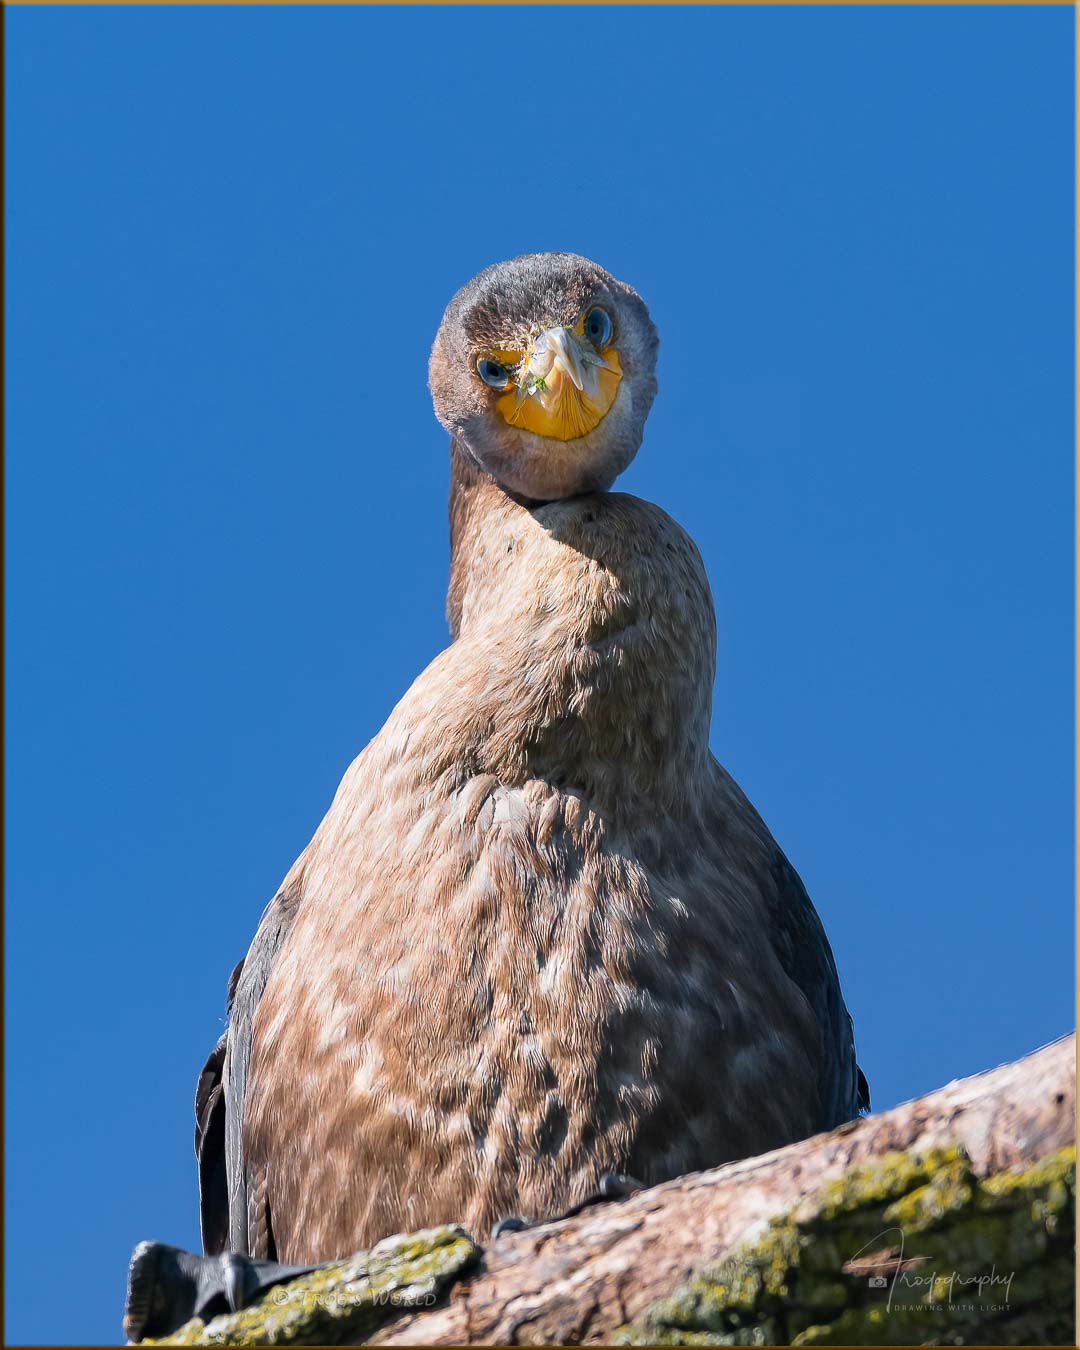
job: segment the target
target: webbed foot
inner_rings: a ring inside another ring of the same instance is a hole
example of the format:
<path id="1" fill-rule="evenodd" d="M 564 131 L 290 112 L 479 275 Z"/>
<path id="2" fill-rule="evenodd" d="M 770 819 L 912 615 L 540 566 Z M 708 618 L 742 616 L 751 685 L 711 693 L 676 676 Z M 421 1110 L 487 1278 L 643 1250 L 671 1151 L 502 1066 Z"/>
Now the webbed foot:
<path id="1" fill-rule="evenodd" d="M 134 1248 L 129 1267 L 123 1325 L 128 1341 L 167 1336 L 195 1316 L 205 1321 L 221 1313 L 240 1310 L 273 1286 L 314 1270 L 315 1266 L 287 1266 L 267 1261 L 254 1261 L 236 1252 L 204 1257 L 160 1242 L 141 1242 Z"/>

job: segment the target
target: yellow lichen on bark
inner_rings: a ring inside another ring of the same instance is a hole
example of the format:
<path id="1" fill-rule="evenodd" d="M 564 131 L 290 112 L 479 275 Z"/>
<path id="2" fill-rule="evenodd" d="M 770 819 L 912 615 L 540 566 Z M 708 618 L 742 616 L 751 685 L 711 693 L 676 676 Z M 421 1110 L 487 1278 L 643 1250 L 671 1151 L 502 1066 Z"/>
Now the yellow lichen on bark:
<path id="1" fill-rule="evenodd" d="M 758 1238 L 711 1265 L 669 1297 L 656 1301 L 614 1337 L 617 1344 L 837 1345 L 842 1344 L 1073 1344 L 1073 1272 L 1076 1150 L 1070 1146 L 1025 1169 L 976 1178 L 961 1148 L 886 1154 L 872 1163 L 854 1166 L 787 1213 L 772 1220 Z M 406 1309 L 422 1310 L 476 1263 L 481 1250 L 461 1228 L 447 1227 L 387 1239 L 372 1249 L 275 1288 L 252 1307 L 205 1322 L 191 1321 L 162 1343 L 196 1345 L 359 1344 Z"/>
<path id="2" fill-rule="evenodd" d="M 447 1226 L 389 1238 L 370 1249 L 271 1289 L 260 1301 L 238 1312 L 217 1316 L 206 1323 L 194 1318 L 167 1338 L 146 1340 L 140 1344 L 223 1345 L 320 1345 L 357 1344 L 404 1310 L 434 1305 L 445 1286 L 469 1268 L 479 1256 L 479 1249 L 461 1228 Z"/>
<path id="3" fill-rule="evenodd" d="M 737 1250 L 664 1299 L 658 1300 L 616 1336 L 616 1344 L 827 1345 L 878 1344 L 1074 1344 L 1075 1149 L 1070 1146 L 1026 1169 L 980 1179 L 972 1174 L 962 1149 L 887 1154 L 873 1163 L 853 1167 L 789 1213 L 774 1219 L 757 1240 Z"/>

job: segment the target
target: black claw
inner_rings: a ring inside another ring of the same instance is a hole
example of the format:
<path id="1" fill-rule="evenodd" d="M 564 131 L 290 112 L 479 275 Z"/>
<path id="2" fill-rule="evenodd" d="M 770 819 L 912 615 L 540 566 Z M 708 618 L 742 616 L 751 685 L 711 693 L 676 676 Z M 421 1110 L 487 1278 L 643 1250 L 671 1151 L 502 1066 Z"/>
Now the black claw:
<path id="1" fill-rule="evenodd" d="M 629 1175 L 618 1173 L 603 1173 L 599 1179 L 598 1188 L 599 1196 L 606 1200 L 616 1200 L 625 1199 L 644 1189 L 644 1184 Z"/>
<path id="2" fill-rule="evenodd" d="M 533 1222 L 517 1215 L 506 1217 L 498 1221 L 491 1229 L 491 1240 L 496 1241 L 507 1233 L 519 1232 L 531 1227 Z"/>
<path id="3" fill-rule="evenodd" d="M 627 1174 L 615 1173 L 602 1173 L 598 1181 L 597 1189 L 555 1218 L 562 1219 L 573 1217 L 598 1204 L 624 1200 L 643 1189 L 645 1185 Z"/>

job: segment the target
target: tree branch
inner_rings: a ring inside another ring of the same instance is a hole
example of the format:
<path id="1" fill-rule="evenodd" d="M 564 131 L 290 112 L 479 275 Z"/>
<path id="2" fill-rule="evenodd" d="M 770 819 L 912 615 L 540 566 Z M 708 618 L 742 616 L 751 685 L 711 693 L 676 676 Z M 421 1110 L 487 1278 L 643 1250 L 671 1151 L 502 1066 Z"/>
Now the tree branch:
<path id="1" fill-rule="evenodd" d="M 855 1165 L 879 1162 L 885 1154 L 962 1149 L 974 1177 L 987 1178 L 1047 1159 L 1075 1141 L 1075 1037 L 1069 1036 L 1016 1062 L 952 1084 L 905 1105 L 775 1152 L 657 1186 L 622 1203 L 595 1207 L 575 1217 L 504 1238 L 487 1251 L 483 1265 L 472 1278 L 455 1288 L 446 1307 L 397 1319 L 373 1338 L 376 1344 L 600 1344 L 704 1268 L 760 1237 L 770 1221 L 791 1211 Z M 1009 1263 L 1009 1251 L 985 1253 L 985 1265 Z"/>
<path id="2" fill-rule="evenodd" d="M 1009 1065 L 952 1084 L 907 1104 L 766 1155 L 686 1177 L 504 1238 L 483 1250 L 459 1229 L 436 1229 L 396 1238 L 275 1288 L 258 1304 L 208 1322 L 192 1319 L 168 1340 L 188 1344 L 569 1345 L 592 1344 L 916 1344 L 921 1343 L 1074 1344 L 1075 1037 L 1069 1036 Z"/>

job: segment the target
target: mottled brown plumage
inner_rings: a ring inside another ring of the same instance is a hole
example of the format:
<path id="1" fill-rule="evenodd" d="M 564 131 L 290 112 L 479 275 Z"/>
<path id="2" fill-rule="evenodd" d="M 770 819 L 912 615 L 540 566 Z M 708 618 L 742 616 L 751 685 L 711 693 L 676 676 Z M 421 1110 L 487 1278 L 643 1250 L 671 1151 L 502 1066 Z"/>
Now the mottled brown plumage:
<path id="1" fill-rule="evenodd" d="M 451 431 L 451 645 L 422 673 L 344 777 L 330 810 L 269 908 L 232 992 L 229 1030 L 207 1068 L 198 1102 L 205 1241 L 291 1262 L 330 1259 L 392 1232 L 455 1219 L 481 1233 L 506 1213 L 550 1215 L 588 1195 L 604 1171 L 626 1171 L 648 1183 L 777 1146 L 850 1118 L 860 1106 L 851 1030 L 826 938 L 800 882 L 753 808 L 707 748 L 716 633 L 710 589 L 694 542 L 658 506 L 604 489 L 635 452 L 655 389 L 655 334 L 641 299 L 592 264 L 568 255 L 538 255 L 488 270 L 451 302 L 432 355 L 431 385 L 440 419 Z M 499 425 L 491 391 L 476 379 L 477 354 L 573 321 L 597 302 L 611 308 L 623 377 L 613 406 L 589 437 L 555 443 Z"/>

